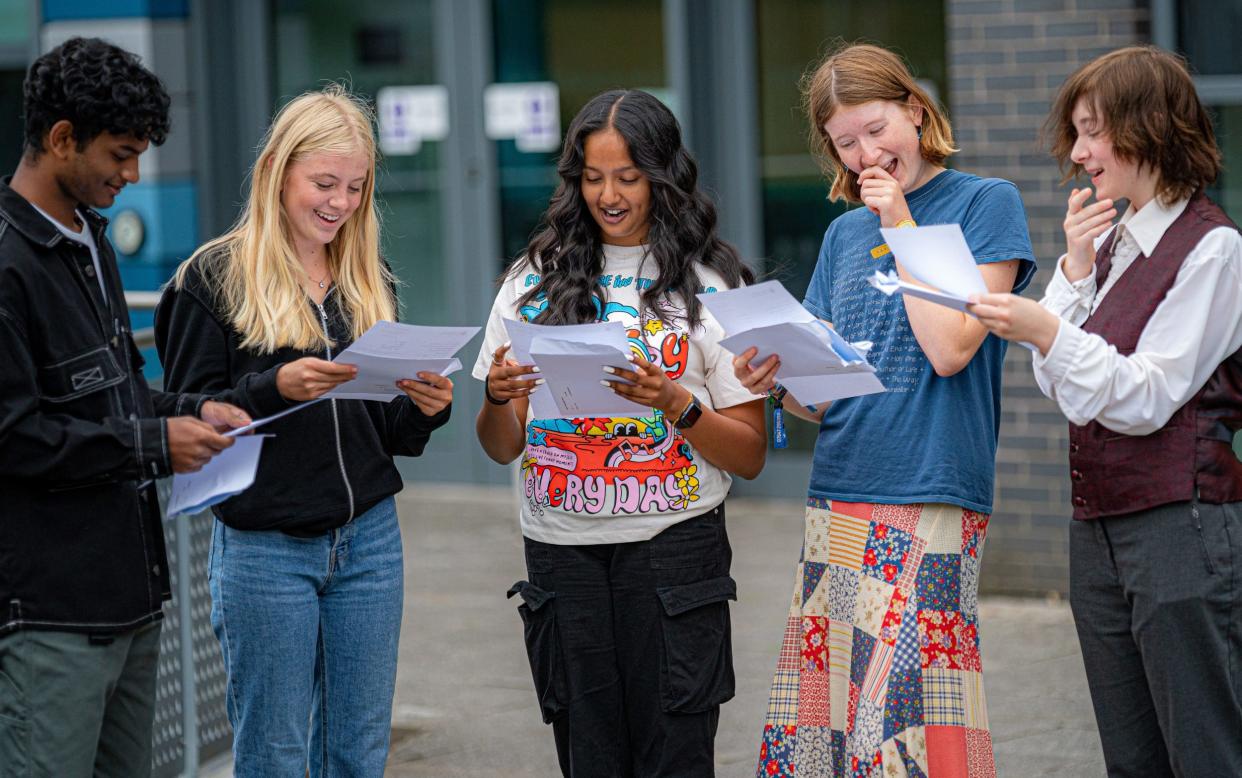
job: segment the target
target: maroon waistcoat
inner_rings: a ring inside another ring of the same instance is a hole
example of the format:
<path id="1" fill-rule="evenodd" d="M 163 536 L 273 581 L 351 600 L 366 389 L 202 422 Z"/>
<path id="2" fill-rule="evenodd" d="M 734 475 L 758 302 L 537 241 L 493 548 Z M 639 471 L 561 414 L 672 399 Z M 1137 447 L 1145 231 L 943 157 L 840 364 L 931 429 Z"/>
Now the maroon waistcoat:
<path id="1" fill-rule="evenodd" d="M 1119 515 L 1196 497 L 1206 503 L 1242 502 L 1242 465 L 1230 446 L 1234 432 L 1242 426 L 1242 349 L 1226 358 L 1210 376 L 1205 386 L 1182 406 L 1161 429 L 1147 435 L 1118 434 L 1093 421 L 1081 426 L 1070 424 L 1070 457 L 1073 518 L 1088 519 Z M 1175 281 L 1185 258 L 1208 232 L 1222 225 L 1238 229 L 1223 211 L 1201 194 L 1195 195 L 1162 237 L 1151 256 L 1135 258 L 1082 328 L 1101 336 L 1124 356 L 1134 353 L 1142 330 Z M 1116 232 L 1096 253 L 1097 285 L 1104 285 Z"/>

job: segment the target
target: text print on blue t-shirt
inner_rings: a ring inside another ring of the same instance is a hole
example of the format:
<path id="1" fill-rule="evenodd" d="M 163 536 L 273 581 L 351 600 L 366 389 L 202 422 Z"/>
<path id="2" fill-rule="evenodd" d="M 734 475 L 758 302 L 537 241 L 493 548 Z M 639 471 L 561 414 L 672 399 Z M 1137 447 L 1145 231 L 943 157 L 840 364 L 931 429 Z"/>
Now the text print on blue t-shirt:
<path id="1" fill-rule="evenodd" d="M 832 402 L 824 414 L 812 467 L 809 496 L 850 501 L 887 503 L 944 502 L 983 512 L 991 512 L 1002 368 L 1007 343 L 989 334 L 967 367 L 952 377 L 938 377 L 913 334 L 901 295 L 886 296 L 864 281 L 877 270 L 890 271 L 896 264 L 890 252 L 873 258 L 872 250 L 883 243 L 878 216 L 858 207 L 837 218 L 828 229 L 803 305 L 814 314 L 831 322 L 848 341 L 869 340 L 874 344 L 869 356 L 888 392 Z M 1034 260 L 1020 195 L 1012 183 L 948 170 L 906 197 L 913 219 L 922 225 L 959 223 L 978 265 L 1020 259 L 1014 292 L 1022 291 L 1034 273 Z"/>

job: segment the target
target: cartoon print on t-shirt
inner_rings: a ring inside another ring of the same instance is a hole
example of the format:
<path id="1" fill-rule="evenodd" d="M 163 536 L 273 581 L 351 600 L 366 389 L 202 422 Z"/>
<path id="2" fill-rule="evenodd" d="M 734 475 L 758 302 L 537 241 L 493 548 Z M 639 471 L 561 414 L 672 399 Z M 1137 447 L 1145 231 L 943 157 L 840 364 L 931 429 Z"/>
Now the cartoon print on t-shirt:
<path id="1" fill-rule="evenodd" d="M 661 410 L 653 409 L 651 417 L 624 417 L 557 419 L 534 419 L 528 426 L 528 438 L 522 465 L 525 498 L 531 511 L 539 514 L 546 507 L 589 516 L 663 513 L 684 510 L 699 500 L 699 479 L 692 449 Z M 626 328 L 629 345 L 636 354 L 661 367 L 672 381 L 684 374 L 688 363 L 689 335 L 656 318 L 644 322 L 635 307 L 615 302 L 597 303 L 601 321 L 620 321 Z M 642 277 L 611 275 L 600 278 L 603 287 L 646 289 L 654 280 Z M 523 320 L 532 321 L 546 306 L 546 299 L 539 298 L 518 309 Z M 527 288 L 538 283 L 539 274 L 528 274 L 524 281 Z"/>

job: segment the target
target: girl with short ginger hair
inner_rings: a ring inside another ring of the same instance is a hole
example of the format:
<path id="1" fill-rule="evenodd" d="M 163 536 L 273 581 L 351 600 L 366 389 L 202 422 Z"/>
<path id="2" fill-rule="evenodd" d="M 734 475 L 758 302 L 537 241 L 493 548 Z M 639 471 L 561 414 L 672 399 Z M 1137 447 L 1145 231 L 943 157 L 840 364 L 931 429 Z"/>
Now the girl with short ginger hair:
<path id="1" fill-rule="evenodd" d="M 1004 343 L 963 313 L 910 297 L 886 297 L 865 283 L 878 270 L 909 275 L 890 253 L 879 228 L 958 223 L 990 290 L 1021 290 L 1035 270 L 1022 204 L 1013 183 L 945 169 L 944 162 L 955 150 L 950 124 L 897 55 L 876 45 L 849 45 L 830 54 L 803 81 L 811 147 L 831 181 L 830 197 L 864 205 L 840 216 L 829 226 L 803 305 L 851 341 L 872 341 L 869 357 L 887 392 L 833 401 L 827 408 L 804 409 L 774 381 L 779 355 L 752 367 L 753 348 L 734 359 L 735 373 L 744 385 L 820 425 L 809 483 L 803 548 L 761 744 L 758 775 L 899 775 L 993 776 L 995 772 L 982 687 L 977 598 L 978 573 L 992 502 Z"/>

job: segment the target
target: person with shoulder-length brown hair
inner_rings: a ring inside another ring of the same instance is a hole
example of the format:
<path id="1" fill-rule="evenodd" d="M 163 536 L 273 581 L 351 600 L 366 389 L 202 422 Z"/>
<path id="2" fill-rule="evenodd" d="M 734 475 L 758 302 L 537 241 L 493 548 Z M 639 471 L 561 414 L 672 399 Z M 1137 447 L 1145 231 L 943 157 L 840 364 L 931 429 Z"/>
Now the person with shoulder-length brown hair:
<path id="1" fill-rule="evenodd" d="M 1013 183 L 945 169 L 944 162 L 955 151 L 950 124 L 898 56 L 882 47 L 852 44 L 827 56 L 803 82 L 812 143 L 831 182 L 830 197 L 865 206 L 848 211 L 829 226 L 803 305 L 851 341 L 872 341 L 869 357 L 887 392 L 839 400 L 813 413 L 786 396 L 774 379 L 779 355 L 753 367 L 754 348 L 737 355 L 733 369 L 743 385 L 820 424 L 808 491 L 804 544 L 766 720 L 758 772 L 763 776 L 837 775 L 992 776 L 995 770 L 983 696 L 976 595 L 982 549 L 992 505 L 1002 365 L 1007 346 L 964 313 L 910 297 L 883 296 L 864 281 L 878 270 L 906 273 L 885 246 L 880 227 L 959 223 L 989 290 L 1020 290 L 1029 282 L 1035 266 L 1022 203 Z"/>
<path id="2" fill-rule="evenodd" d="M 1070 526 L 1070 596 L 1109 776 L 1242 776 L 1242 465 L 1230 444 L 1242 424 L 1242 239 L 1234 222 L 1203 194 L 1222 168 L 1211 122 L 1182 59 L 1154 46 L 1120 48 L 1093 61 L 1069 77 L 1061 89 L 1046 125 L 1054 155 L 1072 178 L 1086 172 L 1093 186 L 1071 191 L 1064 226 L 1067 248 L 1040 303 L 1008 295 L 983 295 L 972 309 L 994 334 L 1035 345 L 1034 370 L 1038 384 L 1069 419 L 1073 519 Z M 1129 203 L 1118 224 L 1112 224 L 1121 199 Z"/>

